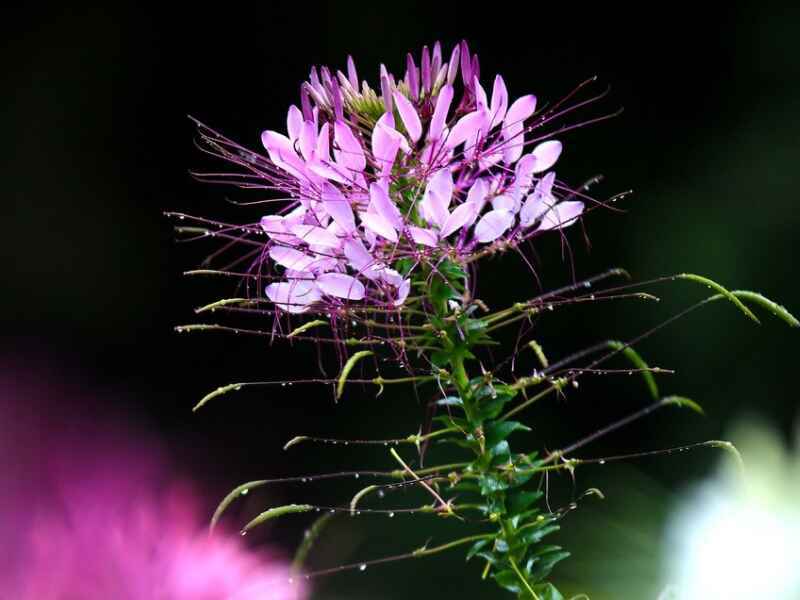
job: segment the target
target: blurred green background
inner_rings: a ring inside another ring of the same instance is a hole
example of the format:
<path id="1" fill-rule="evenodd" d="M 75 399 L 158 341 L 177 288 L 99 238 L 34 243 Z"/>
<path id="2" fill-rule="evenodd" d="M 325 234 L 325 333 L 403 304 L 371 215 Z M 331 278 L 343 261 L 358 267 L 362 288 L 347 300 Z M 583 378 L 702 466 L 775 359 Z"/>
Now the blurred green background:
<path id="1" fill-rule="evenodd" d="M 595 191 L 600 197 L 633 188 L 623 214 L 595 210 L 586 222 L 590 248 L 575 229 L 570 234 L 578 276 L 620 265 L 641 279 L 685 271 L 709 275 L 727 286 L 758 290 L 799 313 L 800 287 L 796 276 L 800 129 L 800 11 L 790 5 L 735 3 L 723 10 L 692 5 L 634 9 L 484 5 L 479 8 L 408 1 L 401 4 L 262 5 L 232 9 L 148 10 L 124 2 L 101 11 L 35 9 L 6 20 L 2 61 L 2 174 L 6 191 L 2 209 L 2 350 L 30 362 L 60 365 L 64 372 L 106 392 L 109 405 L 124 401 L 124 409 L 163 436 L 188 473 L 206 485 L 212 501 L 243 480 L 353 468 L 384 468 L 391 463 L 384 450 L 300 448 L 285 454 L 280 446 L 295 433 L 337 437 L 396 437 L 415 432 L 423 411 L 415 399 L 389 390 L 377 400 L 371 390 L 359 390 L 335 407 L 328 392 L 310 388 L 239 394 L 194 415 L 189 409 L 205 391 L 229 381 L 315 374 L 316 352 L 230 337 L 178 337 L 171 326 L 193 320 L 191 308 L 232 292 L 232 284 L 181 279 L 180 272 L 197 264 L 208 248 L 178 245 L 161 211 L 171 209 L 247 222 L 258 219 L 258 211 L 234 208 L 224 200 L 232 190 L 194 183 L 187 169 L 207 164 L 194 145 L 188 113 L 255 149 L 262 128 L 280 129 L 311 63 L 343 67 L 348 52 L 356 58 L 362 76 L 374 80 L 381 61 L 400 72 L 405 53 L 440 38 L 448 49 L 463 36 L 480 55 L 483 80 L 502 72 L 513 96 L 533 92 L 542 100 L 553 101 L 590 75 L 612 90 L 589 114 L 626 108 L 619 118 L 567 134 L 558 176 L 577 184 L 599 173 L 606 179 Z M 645 450 L 721 437 L 734 420 L 758 414 L 788 439 L 799 406 L 794 382 L 798 335 L 766 315 L 758 328 L 729 306 L 718 303 L 683 320 L 640 346 L 649 362 L 678 371 L 660 382 L 665 392 L 693 397 L 707 409 L 705 419 L 682 411 L 663 411 L 584 450 L 586 457 Z M 702 452 L 585 469 L 576 478 L 551 481 L 551 504 L 559 507 L 588 486 L 604 489 L 607 501 L 586 500 L 566 521 L 560 540 L 575 556 L 557 569 L 554 580 L 566 590 L 602 598 L 654 598 L 661 587 L 662 527 L 671 502 L 718 460 L 712 452 Z M 496 598 L 498 591 L 478 578 L 481 566 L 457 553 L 397 564 L 320 579 L 316 598 Z M 662 303 L 575 307 L 542 320 L 536 337 L 554 357 L 608 337 L 627 339 L 702 297 L 705 290 L 679 282 L 654 289 Z M 641 406 L 645 394 L 638 378 L 590 380 L 578 391 L 527 413 L 534 431 L 515 443 L 544 448 L 560 447 Z M 311 561 L 318 568 L 400 552 L 453 535 L 455 525 L 421 517 L 343 519 L 333 526 Z M 492 305 L 529 298 L 538 288 L 521 262 L 509 256 L 482 268 L 478 293 Z M 255 495 L 229 518 L 238 523 L 265 505 L 294 500 L 344 505 L 360 485 L 350 482 L 286 487 Z M 572 277 L 556 236 L 537 244 L 538 271 L 546 288 L 566 283 Z M 289 551 L 307 523 L 299 516 L 260 534 Z M 411 492 L 384 502 L 415 503 L 424 497 Z"/>

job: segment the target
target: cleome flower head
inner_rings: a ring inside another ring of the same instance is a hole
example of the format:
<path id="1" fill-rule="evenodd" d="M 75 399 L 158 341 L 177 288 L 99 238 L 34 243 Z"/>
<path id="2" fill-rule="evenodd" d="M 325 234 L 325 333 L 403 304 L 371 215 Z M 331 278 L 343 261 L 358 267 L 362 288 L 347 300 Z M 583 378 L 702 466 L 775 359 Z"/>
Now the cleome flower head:
<path id="1" fill-rule="evenodd" d="M 554 118 L 553 112 L 538 114 L 536 96 L 528 94 L 512 100 L 501 75 L 494 78 L 490 92 L 481 84 L 478 59 L 462 41 L 444 62 L 440 44 L 423 49 L 419 66 L 409 53 L 403 79 L 399 79 L 381 65 L 378 90 L 359 80 L 354 61 L 348 57 L 346 72 L 312 68 L 308 82 L 302 83 L 299 104 L 288 109 L 286 133 L 267 129 L 260 137 L 267 156 L 250 152 L 201 125 L 201 139 L 212 152 L 245 167 L 249 172 L 239 185 L 274 190 L 284 195 L 285 207 L 260 219 L 259 233 L 268 237 L 258 262 L 268 264 L 275 280 L 264 287 L 267 298 L 281 311 L 290 313 L 325 312 L 352 302 L 391 308 L 405 304 L 416 277 L 427 277 L 426 265 L 435 265 L 446 259 L 463 266 L 493 249 L 514 246 L 536 234 L 574 224 L 585 209 L 581 194 L 560 183 L 552 169 L 562 152 L 562 143 L 532 132 Z"/>

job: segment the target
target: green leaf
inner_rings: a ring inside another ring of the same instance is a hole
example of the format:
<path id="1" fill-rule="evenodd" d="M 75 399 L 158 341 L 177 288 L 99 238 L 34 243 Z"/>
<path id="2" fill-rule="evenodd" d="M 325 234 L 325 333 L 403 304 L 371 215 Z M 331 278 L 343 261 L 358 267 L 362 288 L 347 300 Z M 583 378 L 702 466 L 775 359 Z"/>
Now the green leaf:
<path id="1" fill-rule="evenodd" d="M 674 395 L 662 398 L 661 403 L 664 405 L 671 405 L 688 408 L 701 415 L 705 415 L 703 408 L 696 402 L 688 398 Z"/>
<path id="2" fill-rule="evenodd" d="M 528 508 L 543 496 L 543 492 L 539 490 L 529 491 L 520 490 L 509 494 L 507 504 L 509 513 L 514 514 L 520 513 Z"/>
<path id="3" fill-rule="evenodd" d="M 540 600 L 564 600 L 563 596 L 551 583 L 542 583 L 534 586 L 533 588 L 539 597 Z"/>
<path id="4" fill-rule="evenodd" d="M 364 350 L 355 353 L 346 362 L 339 376 L 336 391 L 336 400 L 340 399 L 343 393 L 346 381 L 349 374 L 359 360 L 374 354 L 372 351 Z"/>
<path id="5" fill-rule="evenodd" d="M 512 569 L 508 569 L 493 574 L 493 577 L 497 582 L 499 586 L 513 593 L 520 593 L 522 589 L 519 577 Z"/>
<path id="6" fill-rule="evenodd" d="M 743 304 L 739 298 L 724 287 L 710 279 L 695 274 L 684 273 L 674 276 L 678 279 L 683 279 L 700 283 L 714 290 L 729 300 L 747 316 L 755 322 L 760 324 L 759 320 L 752 311 Z"/>
<path id="7" fill-rule="evenodd" d="M 466 555 L 466 560 L 468 561 L 481 551 L 485 547 L 491 542 L 491 540 L 483 539 L 476 542 L 471 546 Z"/>
<path id="8" fill-rule="evenodd" d="M 753 303 L 768 311 L 778 318 L 782 320 L 792 327 L 800 327 L 800 321 L 784 307 L 756 292 L 744 290 L 735 290 L 730 293 L 736 297 Z M 715 300 L 725 297 L 721 294 L 708 299 Z"/>
<path id="9" fill-rule="evenodd" d="M 235 488 L 225 496 L 216 509 L 212 517 L 210 524 L 210 528 L 212 531 L 227 508 L 237 499 L 248 494 L 253 489 L 266 485 L 269 482 L 266 480 L 256 480 L 247 482 Z"/>
<path id="10" fill-rule="evenodd" d="M 487 447 L 492 447 L 509 437 L 516 430 L 531 431 L 529 427 L 517 421 L 495 421 L 484 425 L 484 435 Z"/>
<path id="11" fill-rule="evenodd" d="M 315 506 L 303 504 L 290 504 L 277 507 L 271 508 L 261 513 L 245 525 L 242 531 L 243 535 L 255 527 L 260 525 L 269 520 L 289 514 L 308 512 L 314 510 Z"/>

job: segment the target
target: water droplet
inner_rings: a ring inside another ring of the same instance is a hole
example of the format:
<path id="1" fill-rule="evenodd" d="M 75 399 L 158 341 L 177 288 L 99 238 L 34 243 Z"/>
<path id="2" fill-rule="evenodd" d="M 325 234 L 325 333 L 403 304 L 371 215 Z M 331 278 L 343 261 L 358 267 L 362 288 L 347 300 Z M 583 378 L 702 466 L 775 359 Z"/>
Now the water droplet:
<path id="1" fill-rule="evenodd" d="M 244 496 L 248 494 L 249 490 L 250 489 L 244 489 L 241 491 L 241 495 Z"/>
<path id="2" fill-rule="evenodd" d="M 304 477 L 300 479 L 302 483 L 306 483 L 308 482 L 308 478 Z"/>
<path id="3" fill-rule="evenodd" d="M 573 380 L 572 382 L 572 386 L 577 389 L 579 386 L 579 382 L 577 380 Z"/>
<path id="4" fill-rule="evenodd" d="M 244 530 L 240 532 L 240 535 L 243 537 L 247 535 L 247 531 L 244 531 Z"/>
<path id="5" fill-rule="evenodd" d="M 380 489 L 377 493 L 378 497 L 382 499 L 383 498 L 385 497 L 385 493 L 384 490 Z"/>
<path id="6" fill-rule="evenodd" d="M 598 464 L 602 465 L 606 464 L 606 461 L 602 459 L 600 460 L 599 460 Z"/>
<path id="7" fill-rule="evenodd" d="M 286 382 L 282 382 L 281 385 L 281 387 L 286 387 Z"/>
<path id="8" fill-rule="evenodd" d="M 336 512 L 335 509 L 331 509 L 328 511 L 332 514 L 334 514 Z"/>
<path id="9" fill-rule="evenodd" d="M 363 563 L 359 565 L 359 571 L 363 572 L 364 571 L 366 570 L 367 566 L 365 563 Z"/>
<path id="10" fill-rule="evenodd" d="M 394 512 L 390 512 L 389 514 L 388 512 L 388 517 L 391 518 L 392 518 L 396 515 L 395 514 Z"/>
<path id="11" fill-rule="evenodd" d="M 354 476 L 355 479 L 359 479 L 360 475 L 359 473 L 355 473 Z"/>

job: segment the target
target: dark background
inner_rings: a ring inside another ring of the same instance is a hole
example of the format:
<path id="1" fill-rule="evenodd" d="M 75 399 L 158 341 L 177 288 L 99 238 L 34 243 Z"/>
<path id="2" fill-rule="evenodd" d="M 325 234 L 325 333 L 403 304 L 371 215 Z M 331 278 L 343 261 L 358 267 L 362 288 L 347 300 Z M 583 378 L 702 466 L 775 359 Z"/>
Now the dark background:
<path id="1" fill-rule="evenodd" d="M 258 210 L 232 208 L 224 199 L 235 191 L 193 182 L 187 169 L 208 164 L 194 146 L 189 113 L 254 149 L 264 128 L 284 129 L 285 115 L 312 63 L 342 68 L 348 52 L 356 58 L 360 75 L 374 82 L 380 62 L 401 73 L 405 53 L 440 39 L 448 49 L 463 36 L 480 55 L 484 82 L 502 72 L 513 97 L 532 92 L 551 102 L 592 74 L 612 90 L 594 114 L 626 108 L 618 119 L 567 134 L 558 175 L 576 184 L 600 172 L 607 178 L 595 191 L 601 197 L 633 187 L 625 215 L 596 210 L 586 222 L 592 248 L 586 248 L 577 229 L 570 233 L 579 276 L 620 265 L 641 279 L 683 271 L 707 274 L 729 287 L 755 289 L 800 311 L 796 270 L 800 62 L 799 11 L 767 3 L 743 3 L 715 12 L 669 4 L 631 10 L 587 9 L 575 4 L 530 11 L 497 3 L 471 8 L 409 2 L 371 5 L 276 3 L 236 9 L 144 10 L 131 5 L 103 11 L 36 11 L 7 20 L 2 57 L 2 294 L 2 353 L 104 393 L 109 406 L 159 433 L 188 472 L 216 497 L 246 479 L 356 468 L 392 468 L 386 451 L 300 447 L 286 454 L 280 447 L 293 434 L 369 437 L 402 437 L 416 430 L 422 411 L 414 398 L 391 390 L 376 399 L 372 390 L 355 390 L 336 407 L 325 389 L 299 388 L 233 394 L 192 415 L 189 408 L 206 390 L 231 381 L 316 374 L 314 350 L 220 335 L 177 336 L 171 327 L 196 320 L 190 309 L 235 291 L 231 283 L 183 279 L 180 272 L 196 265 L 210 247 L 177 245 L 163 209 L 249 222 L 258 219 Z M 720 437 L 736 418 L 762 417 L 788 437 L 797 408 L 795 381 L 797 335 L 767 315 L 758 328 L 727 305 L 715 304 L 673 326 L 640 347 L 649 362 L 678 370 L 661 381 L 664 391 L 694 397 L 708 410 L 706 419 L 681 411 L 664 411 L 584 450 L 587 456 L 642 450 Z M 637 578 L 656 589 L 661 520 L 673 493 L 709 471 L 717 457 L 701 452 L 579 472 L 576 491 L 596 485 L 612 492 L 604 505 L 589 500 L 569 522 L 561 539 L 576 556 L 555 573 L 564 588 L 593 592 L 593 598 L 618 597 L 624 580 Z M 319 598 L 495 597 L 495 588 L 479 580 L 480 565 L 450 555 L 326 578 L 317 587 Z M 704 290 L 683 282 L 652 289 L 664 297 L 661 303 L 574 307 L 541 321 L 538 338 L 553 357 L 606 337 L 627 339 L 703 296 Z M 516 443 L 549 448 L 559 447 L 642 405 L 645 392 L 638 378 L 591 380 L 564 400 L 545 402 L 526 413 L 535 430 Z M 421 517 L 342 519 L 311 561 L 318 568 L 413 549 L 432 537 L 444 541 L 458 528 Z M 478 290 L 493 306 L 535 294 L 537 285 L 519 261 L 510 257 L 483 267 Z M 295 500 L 344 505 L 359 484 L 277 487 L 230 516 L 236 524 L 266 505 Z M 536 245 L 545 288 L 570 281 L 569 263 L 562 260 L 557 235 Z M 263 536 L 290 550 L 306 522 L 301 516 L 276 525 Z M 555 506 L 571 500 L 572 484 L 565 480 L 552 491 Z M 418 503 L 425 496 L 386 499 L 386 503 Z"/>

